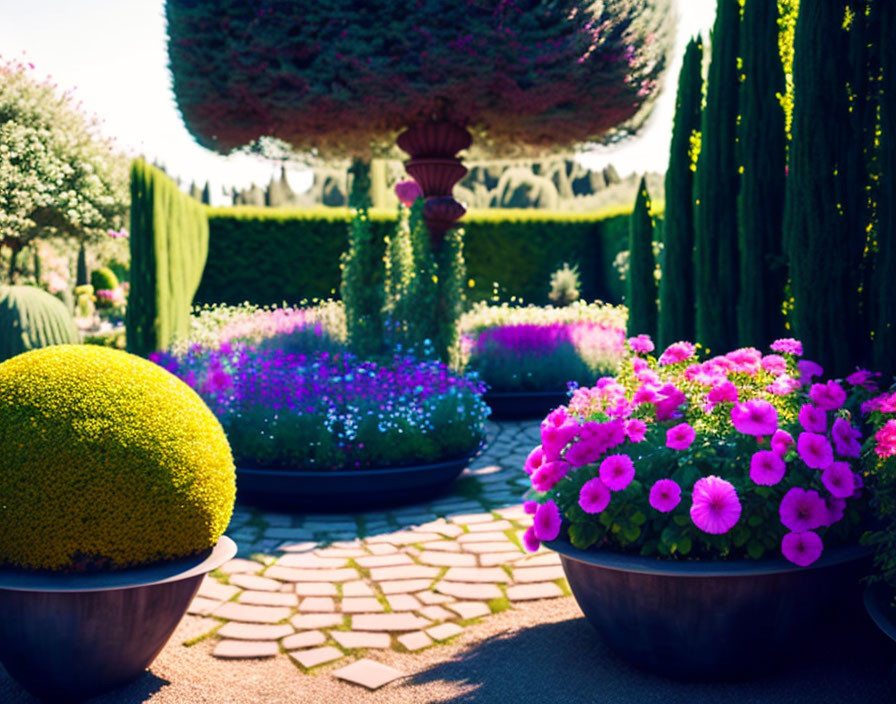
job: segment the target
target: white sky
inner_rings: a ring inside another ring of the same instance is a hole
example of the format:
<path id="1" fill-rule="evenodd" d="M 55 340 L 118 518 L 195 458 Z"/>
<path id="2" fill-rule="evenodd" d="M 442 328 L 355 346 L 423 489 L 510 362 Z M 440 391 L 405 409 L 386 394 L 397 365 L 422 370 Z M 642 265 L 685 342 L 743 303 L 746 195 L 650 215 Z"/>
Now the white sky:
<path id="1" fill-rule="evenodd" d="M 164 163 L 169 173 L 182 179 L 186 187 L 193 179 L 203 185 L 207 179 L 212 185 L 213 202 L 225 202 L 221 194 L 221 186 L 247 187 L 251 183 L 266 184 L 274 174 L 279 174 L 279 164 L 254 157 L 240 155 L 224 157 L 198 146 L 189 135 L 175 106 L 167 64 L 164 0 L 0 0 L 0 57 L 33 63 L 37 77 L 49 76 L 64 90 L 72 89 L 86 111 L 101 116 L 105 133 L 115 138 L 128 153 Z M 667 163 L 678 71 L 685 44 L 692 35 L 702 31 L 706 36 L 714 18 L 715 0 L 679 0 L 679 25 L 675 59 L 667 75 L 665 89 L 645 130 L 636 138 L 611 150 L 580 156 L 584 164 L 595 169 L 612 162 L 622 176 L 633 171 L 664 171 Z M 310 175 L 291 171 L 290 184 L 298 191 L 310 185 Z"/>

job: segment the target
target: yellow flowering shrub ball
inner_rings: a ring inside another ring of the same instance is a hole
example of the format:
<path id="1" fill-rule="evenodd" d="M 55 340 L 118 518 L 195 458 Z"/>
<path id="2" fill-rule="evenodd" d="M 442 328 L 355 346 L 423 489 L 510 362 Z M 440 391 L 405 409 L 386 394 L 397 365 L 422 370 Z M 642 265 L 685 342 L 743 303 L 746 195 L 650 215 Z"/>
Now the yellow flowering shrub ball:
<path id="1" fill-rule="evenodd" d="M 91 345 L 61 345 L 27 352 L 0 363 L 0 566 L 73 572 L 125 568 L 193 555 L 213 546 L 228 526 L 235 498 L 235 471 L 230 447 L 218 421 L 193 389 L 160 367 L 141 358 L 117 350 Z"/>

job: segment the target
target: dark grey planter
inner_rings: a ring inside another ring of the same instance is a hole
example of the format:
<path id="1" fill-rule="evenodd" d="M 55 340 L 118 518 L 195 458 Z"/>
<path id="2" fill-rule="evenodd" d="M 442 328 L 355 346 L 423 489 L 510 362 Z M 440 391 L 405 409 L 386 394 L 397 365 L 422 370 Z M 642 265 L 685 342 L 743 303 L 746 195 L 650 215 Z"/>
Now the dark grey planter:
<path id="1" fill-rule="evenodd" d="M 491 409 L 493 419 L 541 419 L 557 407 L 566 404 L 569 400 L 569 395 L 564 391 L 532 391 L 510 392 L 496 392 L 490 391 L 483 395 L 484 400 Z"/>
<path id="2" fill-rule="evenodd" d="M 200 556 L 150 567 L 96 574 L 62 575 L 0 569 L 0 660 L 11 676 L 35 696 L 53 701 L 79 701 L 117 688 L 139 677 L 149 666 L 168 641 L 195 595 L 205 574 L 218 567 L 236 554 L 236 544 L 224 535 L 213 549 Z"/>
<path id="3" fill-rule="evenodd" d="M 876 625 L 887 637 L 896 642 L 896 608 L 892 604 L 893 594 L 885 582 L 876 582 L 866 587 L 863 597 L 865 608 L 869 616 Z"/>
<path id="4" fill-rule="evenodd" d="M 708 680 L 734 678 L 753 678 L 792 662 L 799 649 L 851 599 L 858 603 L 860 577 L 866 574 L 870 551 L 860 546 L 828 549 L 816 563 L 803 569 L 780 558 L 755 561 L 666 561 L 598 550 L 581 551 L 564 541 L 554 541 L 547 546 L 558 552 L 571 589 L 583 613 L 611 647 L 634 664 L 673 678 Z"/>
<path id="5" fill-rule="evenodd" d="M 346 471 L 307 471 L 237 468 L 237 500 L 242 503 L 280 509 L 312 512 L 365 510 L 422 501 L 445 491 L 469 464 L 477 453 L 444 462 L 403 467 Z"/>

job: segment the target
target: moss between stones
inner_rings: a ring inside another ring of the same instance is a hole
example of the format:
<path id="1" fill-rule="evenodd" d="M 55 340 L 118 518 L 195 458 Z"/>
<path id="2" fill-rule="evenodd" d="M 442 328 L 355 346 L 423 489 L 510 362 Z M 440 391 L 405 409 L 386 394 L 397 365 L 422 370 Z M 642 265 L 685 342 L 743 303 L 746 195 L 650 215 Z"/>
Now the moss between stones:
<path id="1" fill-rule="evenodd" d="M 0 564 L 28 569 L 75 571 L 124 568 L 193 555 L 213 546 L 228 525 L 235 497 L 235 472 L 231 452 L 220 424 L 195 392 L 164 369 L 138 357 L 103 347 L 62 345 L 29 352 L 0 363 Z"/>

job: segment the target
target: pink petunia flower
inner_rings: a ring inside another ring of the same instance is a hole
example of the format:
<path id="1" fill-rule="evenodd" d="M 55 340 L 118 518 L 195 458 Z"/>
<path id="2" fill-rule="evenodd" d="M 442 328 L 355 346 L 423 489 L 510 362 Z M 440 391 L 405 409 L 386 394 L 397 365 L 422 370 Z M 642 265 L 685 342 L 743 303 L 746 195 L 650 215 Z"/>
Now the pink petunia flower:
<path id="1" fill-rule="evenodd" d="M 686 342 L 677 342 L 672 344 L 663 352 L 657 363 L 664 366 L 682 362 L 694 356 L 695 352 L 695 347 L 692 343 Z"/>
<path id="2" fill-rule="evenodd" d="M 798 363 L 798 368 L 801 374 L 801 382 L 805 384 L 810 383 L 812 378 L 817 376 L 820 377 L 823 375 L 823 368 L 815 362 L 810 360 L 800 360 Z"/>
<path id="3" fill-rule="evenodd" d="M 532 450 L 525 461 L 524 470 L 530 476 L 542 466 L 544 459 L 544 453 L 541 444 Z"/>
<path id="4" fill-rule="evenodd" d="M 809 432 L 818 433 L 825 433 L 827 429 L 827 417 L 825 411 L 817 407 L 810 404 L 806 404 L 801 407 L 798 416 L 799 422 L 803 429 Z"/>
<path id="5" fill-rule="evenodd" d="M 845 378 L 849 384 L 856 386 L 861 386 L 866 389 L 872 391 L 877 390 L 878 387 L 873 378 L 876 376 L 880 376 L 880 373 L 873 373 L 868 370 L 859 368 L 854 372 Z"/>
<path id="6" fill-rule="evenodd" d="M 684 422 L 668 429 L 666 433 L 666 446 L 675 450 L 683 450 L 688 448 L 693 442 L 696 436 L 695 430 L 688 423 Z"/>
<path id="7" fill-rule="evenodd" d="M 667 420 L 678 415 L 679 408 L 688 401 L 684 393 L 671 383 L 666 383 L 657 392 L 657 397 L 654 403 L 656 411 L 656 418 L 660 421 Z"/>
<path id="8" fill-rule="evenodd" d="M 652 507 L 659 512 L 666 513 L 675 509 L 679 504 L 681 500 L 681 488 L 676 482 L 670 479 L 660 479 L 654 483 L 649 493 L 649 502 Z"/>
<path id="9" fill-rule="evenodd" d="M 594 462 L 600 458 L 604 451 L 602 444 L 592 438 L 588 439 L 581 439 L 573 443 L 566 451 L 563 459 L 573 467 L 578 468 Z"/>
<path id="10" fill-rule="evenodd" d="M 532 476 L 532 484 L 533 488 L 540 492 L 546 492 L 551 490 L 560 480 L 564 478 L 571 468 L 570 464 L 562 460 L 558 460 L 544 463 Z"/>
<path id="11" fill-rule="evenodd" d="M 826 512 L 822 526 L 831 526 L 838 522 L 843 518 L 845 511 L 846 501 L 843 499 L 832 497 L 825 498 Z"/>
<path id="12" fill-rule="evenodd" d="M 883 458 L 896 455 L 896 419 L 890 419 L 884 426 L 879 429 L 875 435 L 876 444 L 875 451 L 879 457 Z"/>
<path id="13" fill-rule="evenodd" d="M 776 430 L 771 440 L 771 447 L 779 456 L 784 457 L 790 448 L 794 446 L 795 442 L 792 436 L 786 431 L 780 429 Z"/>
<path id="14" fill-rule="evenodd" d="M 546 459 L 555 460 L 559 458 L 564 448 L 579 432 L 579 426 L 575 418 L 569 415 L 565 407 L 561 406 L 550 413 L 541 424 L 541 436 L 543 451 Z"/>
<path id="15" fill-rule="evenodd" d="M 729 531 L 738 521 L 741 515 L 742 507 L 734 487 L 731 483 L 715 475 L 699 479 L 694 486 L 692 494 L 692 504 L 690 510 L 690 515 L 693 522 L 700 530 L 712 534 L 723 534 Z"/>
<path id="16" fill-rule="evenodd" d="M 550 541 L 556 539 L 559 534 L 562 522 L 558 507 L 551 499 L 538 507 L 533 520 L 534 536 L 540 541 Z"/>
<path id="17" fill-rule="evenodd" d="M 395 192 L 398 199 L 404 206 L 411 207 L 418 198 L 423 197 L 423 192 L 419 184 L 413 180 L 406 180 L 397 183 L 395 187 Z"/>
<path id="18" fill-rule="evenodd" d="M 785 354 L 791 354 L 797 356 L 802 356 L 803 352 L 803 347 L 801 342 L 792 338 L 783 338 L 775 341 L 770 346 L 771 350 Z"/>
<path id="19" fill-rule="evenodd" d="M 642 442 L 645 438 L 647 429 L 647 425 L 643 420 L 637 419 L 629 419 L 625 425 L 625 432 L 630 441 L 637 443 Z"/>
<path id="20" fill-rule="evenodd" d="M 523 502 L 523 509 L 526 514 L 530 515 L 534 515 L 536 511 L 538 506 L 538 502 L 533 500 Z"/>
<path id="21" fill-rule="evenodd" d="M 728 353 L 724 356 L 734 365 L 734 371 L 753 375 L 759 370 L 762 357 L 761 353 L 756 348 L 741 348 Z"/>
<path id="22" fill-rule="evenodd" d="M 847 395 L 844 389 L 835 381 L 831 380 L 824 384 L 813 384 L 810 389 L 809 396 L 813 403 L 820 408 L 826 410 L 835 410 L 841 407 L 845 403 Z"/>
<path id="23" fill-rule="evenodd" d="M 786 464 L 780 455 L 773 450 L 763 450 L 755 453 L 751 458 L 750 471 L 750 477 L 756 484 L 766 486 L 772 486 L 778 484 L 783 478 L 786 472 Z"/>
<path id="24" fill-rule="evenodd" d="M 710 403 L 715 404 L 726 402 L 735 403 L 738 401 L 738 388 L 731 382 L 726 380 L 710 390 L 706 397 Z"/>
<path id="25" fill-rule="evenodd" d="M 861 452 L 861 431 L 855 428 L 844 418 L 837 417 L 834 421 L 832 429 L 832 435 L 836 452 L 841 456 L 854 457 L 859 457 Z"/>
<path id="26" fill-rule="evenodd" d="M 823 469 L 829 466 L 833 461 L 833 451 L 827 438 L 823 435 L 807 432 L 802 432 L 797 439 L 797 450 L 800 457 L 807 466 L 814 469 Z"/>
<path id="27" fill-rule="evenodd" d="M 822 525 L 827 515 L 827 508 L 825 502 L 816 491 L 803 489 L 799 487 L 792 487 L 782 499 L 779 508 L 779 514 L 781 523 L 793 532 L 802 532 L 815 529 Z"/>
<path id="28" fill-rule="evenodd" d="M 773 434 L 778 427 L 778 420 L 777 411 L 771 403 L 760 399 L 756 399 L 733 405 L 731 412 L 731 418 L 735 429 L 744 434 L 756 436 L 768 436 Z"/>
<path id="29" fill-rule="evenodd" d="M 640 334 L 636 336 L 629 338 L 628 341 L 630 347 L 633 352 L 640 353 L 648 353 L 654 350 L 655 348 L 654 344 L 649 336 L 645 334 Z"/>
<path id="30" fill-rule="evenodd" d="M 776 376 L 780 376 L 786 373 L 787 369 L 787 362 L 785 358 L 779 355 L 767 355 L 761 359 L 761 365 L 764 370 Z"/>
<path id="31" fill-rule="evenodd" d="M 821 481 L 833 497 L 842 499 L 851 497 L 855 491 L 856 485 L 855 476 L 847 462 L 836 461 L 822 471 Z"/>
<path id="32" fill-rule="evenodd" d="M 599 469 L 599 475 L 602 482 L 612 491 L 619 491 L 623 490 L 630 484 L 634 477 L 635 473 L 634 463 L 629 456 L 621 454 L 614 454 L 606 457 L 601 463 Z"/>
<path id="33" fill-rule="evenodd" d="M 800 388 L 801 382 L 785 374 L 779 377 L 773 382 L 765 387 L 766 391 L 778 396 L 785 396 Z"/>
<path id="34" fill-rule="evenodd" d="M 534 525 L 526 529 L 523 535 L 522 541 L 525 548 L 528 552 L 537 552 L 542 544 L 535 535 Z"/>
<path id="35" fill-rule="evenodd" d="M 821 555 L 823 551 L 823 541 L 815 532 L 807 531 L 805 532 L 792 532 L 785 535 L 782 540 L 781 551 L 785 558 L 796 565 L 804 567 L 814 563 Z"/>
<path id="36" fill-rule="evenodd" d="M 611 496 L 609 488 L 598 478 L 593 478 L 585 483 L 581 488 L 578 502 L 583 511 L 590 514 L 599 513 L 606 509 L 610 501 Z"/>

